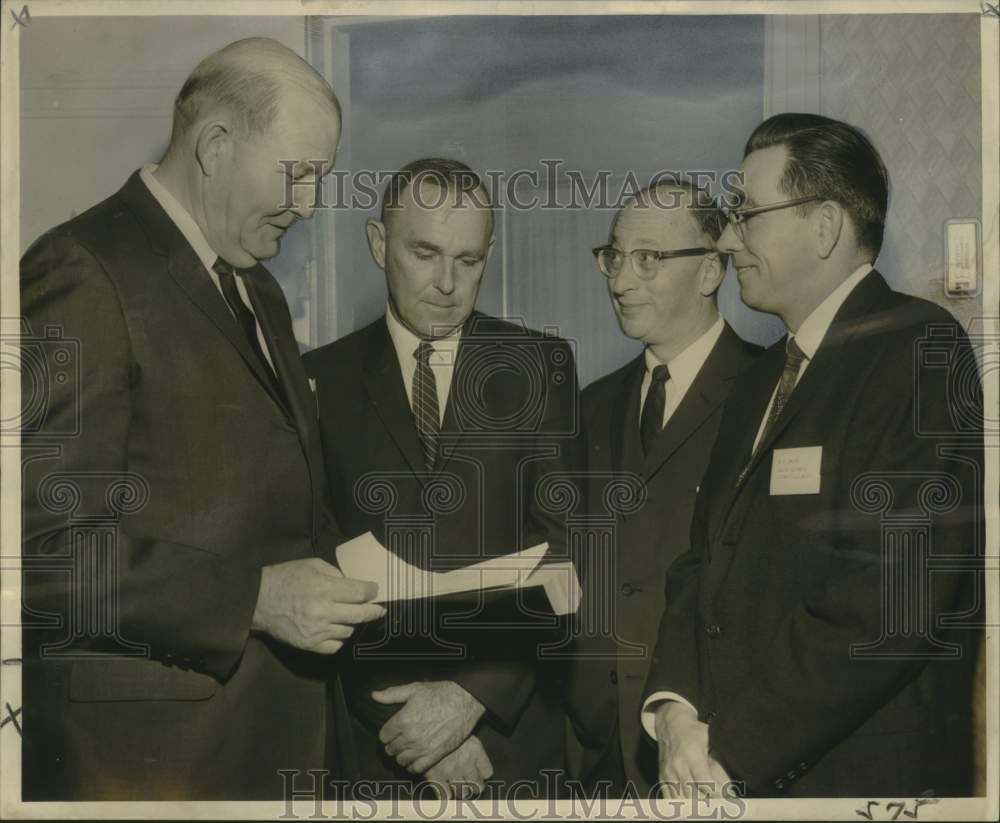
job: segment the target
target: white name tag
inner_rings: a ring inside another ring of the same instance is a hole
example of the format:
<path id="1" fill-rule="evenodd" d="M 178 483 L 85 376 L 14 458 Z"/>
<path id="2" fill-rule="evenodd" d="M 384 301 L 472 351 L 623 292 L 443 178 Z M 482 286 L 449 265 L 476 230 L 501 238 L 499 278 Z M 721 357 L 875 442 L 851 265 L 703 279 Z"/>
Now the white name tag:
<path id="1" fill-rule="evenodd" d="M 770 491 L 771 496 L 782 495 L 815 494 L 820 492 L 820 473 L 822 458 L 822 446 L 776 449 L 773 451 Z"/>

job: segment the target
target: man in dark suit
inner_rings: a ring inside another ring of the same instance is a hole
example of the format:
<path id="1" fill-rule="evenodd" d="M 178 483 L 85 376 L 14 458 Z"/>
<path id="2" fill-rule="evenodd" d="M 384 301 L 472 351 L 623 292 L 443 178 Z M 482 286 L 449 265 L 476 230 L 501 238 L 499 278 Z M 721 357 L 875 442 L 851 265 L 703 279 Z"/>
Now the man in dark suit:
<path id="1" fill-rule="evenodd" d="M 546 501 L 542 480 L 578 469 L 574 448 L 577 397 L 574 359 L 567 343 L 473 311 L 493 238 L 493 218 L 481 181 L 468 167 L 451 160 L 431 159 L 413 162 L 392 177 L 384 193 L 381 219 L 368 221 L 368 240 L 375 262 L 385 271 L 388 289 L 387 313 L 370 325 L 305 356 L 307 372 L 315 379 L 324 452 L 337 520 L 350 536 L 370 531 L 388 548 L 419 567 L 445 571 L 548 541 L 553 554 L 562 552 L 564 520 Z M 532 645 L 516 626 L 483 628 L 480 642 L 456 649 L 445 637 L 435 646 L 441 626 L 431 614 L 424 632 L 389 625 L 385 637 L 356 645 L 346 681 L 354 711 L 362 778 L 389 780 L 415 774 L 456 786 L 464 781 L 481 789 L 486 779 L 538 781 L 537 792 L 545 792 L 539 770 L 564 765 L 562 696 L 548 669 L 543 676 Z M 433 632 L 431 648 L 415 649 L 407 644 Z"/>
<path id="2" fill-rule="evenodd" d="M 815 115 L 782 113 L 760 124 L 745 146 L 743 194 L 718 247 L 733 256 L 744 303 L 780 315 L 790 332 L 737 380 L 724 409 L 719 435 L 696 501 L 691 549 L 668 572 L 667 604 L 648 681 L 643 722 L 659 742 L 661 778 L 690 794 L 699 780 L 711 792 L 732 777 L 750 794 L 772 796 L 934 796 L 967 794 L 971 784 L 971 687 L 977 636 L 982 544 L 982 398 L 975 356 L 966 335 L 947 310 L 892 290 L 872 265 L 882 243 L 889 176 L 875 148 L 856 127 Z"/>
<path id="3" fill-rule="evenodd" d="M 330 87 L 299 57 L 273 40 L 253 39 L 233 43 L 200 63 L 177 96 L 171 142 L 161 164 L 137 171 L 115 195 L 41 237 L 21 260 L 22 310 L 33 334 L 22 345 L 44 359 L 44 371 L 25 372 L 24 389 L 24 798 L 34 800 L 261 799 L 283 796 L 282 768 L 303 772 L 337 760 L 325 750 L 329 656 L 338 650 L 356 623 L 381 617 L 371 584 L 346 579 L 327 561 L 339 537 L 327 505 L 314 409 L 281 288 L 258 261 L 275 255 L 287 226 L 311 215 L 312 187 L 293 187 L 284 176 L 314 184 L 332 165 L 340 132 L 339 106 Z"/>
<path id="4" fill-rule="evenodd" d="M 581 396 L 590 481 L 589 511 L 605 511 L 608 486 L 629 474 L 636 483 L 636 505 L 617 519 L 613 543 L 588 564 L 583 615 L 613 614 L 610 633 L 598 626 L 584 627 L 571 669 L 569 708 L 580 747 L 577 770 L 593 789 L 601 780 L 610 796 L 622 797 L 628 780 L 632 790 L 645 797 L 657 778 L 656 750 L 643 733 L 638 720 L 642 691 L 663 605 L 664 578 L 669 564 L 689 549 L 689 530 L 695 495 L 717 432 L 722 404 L 736 376 L 761 350 L 741 340 L 718 313 L 717 295 L 727 264 L 714 249 L 726 220 L 706 192 L 689 183 L 664 181 L 643 192 L 615 216 L 608 244 L 594 251 L 623 334 L 646 343 L 645 351 L 626 365 L 590 385 Z"/>

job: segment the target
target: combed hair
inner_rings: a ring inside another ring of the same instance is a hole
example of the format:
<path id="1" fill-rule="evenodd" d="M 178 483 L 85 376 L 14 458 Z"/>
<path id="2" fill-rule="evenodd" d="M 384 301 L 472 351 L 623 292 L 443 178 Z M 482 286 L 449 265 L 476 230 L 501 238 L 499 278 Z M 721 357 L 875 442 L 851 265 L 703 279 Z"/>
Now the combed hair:
<path id="1" fill-rule="evenodd" d="M 278 113 L 282 92 L 287 90 L 287 82 L 294 82 L 317 93 L 328 102 L 340 118 L 341 112 L 339 101 L 327 82 L 307 63 L 285 46 L 266 38 L 248 38 L 231 44 L 201 61 L 184 83 L 174 102 L 172 141 L 184 134 L 208 111 L 223 109 L 230 113 L 241 136 L 252 137 L 265 133 L 272 125 Z M 235 59 L 240 51 L 259 51 L 263 59 L 252 61 Z M 296 61 L 301 64 L 295 72 Z M 284 65 L 275 67 L 280 60 Z"/>
<path id="2" fill-rule="evenodd" d="M 493 226 L 493 206 L 489 201 L 486 188 L 479 174 L 460 161 L 443 158 L 423 158 L 409 163 L 391 175 L 383 191 L 380 209 L 380 219 L 384 224 L 390 210 L 400 208 L 402 194 L 415 182 L 431 181 L 449 193 L 472 196 L 477 206 L 489 210 L 490 232 Z"/>
<path id="3" fill-rule="evenodd" d="M 718 204 L 707 189 L 684 177 L 664 176 L 639 191 L 635 200 L 649 199 L 655 191 L 662 189 L 678 190 L 687 194 L 690 202 L 685 207 L 696 222 L 702 232 L 716 245 L 726 227 L 728 221 Z M 728 264 L 729 255 L 719 252 L 722 265 L 724 270 Z"/>
<path id="4" fill-rule="evenodd" d="M 876 257 L 882 246 L 890 185 L 888 171 L 873 144 L 861 130 L 846 123 L 818 115 L 801 113 L 783 113 L 767 119 L 754 130 L 745 146 L 744 157 L 755 151 L 775 146 L 783 146 L 789 156 L 779 184 L 779 190 L 791 198 L 814 197 L 839 203 L 849 215 L 857 231 L 859 246 Z M 803 204 L 800 213 L 807 213 L 816 204 Z"/>

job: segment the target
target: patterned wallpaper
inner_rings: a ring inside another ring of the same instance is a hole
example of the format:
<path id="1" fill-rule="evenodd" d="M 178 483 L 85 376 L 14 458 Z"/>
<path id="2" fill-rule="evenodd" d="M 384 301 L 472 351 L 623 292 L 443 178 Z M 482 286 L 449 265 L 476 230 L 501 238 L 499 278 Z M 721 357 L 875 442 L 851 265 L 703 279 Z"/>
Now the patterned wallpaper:
<path id="1" fill-rule="evenodd" d="M 871 136 L 889 168 L 892 186 L 885 244 L 877 265 L 898 289 L 936 301 L 960 317 L 965 324 L 980 312 L 981 299 L 952 299 L 943 294 L 945 221 L 954 218 L 982 218 L 980 18 L 977 14 L 822 16 L 820 31 L 820 112 L 860 126 Z"/>

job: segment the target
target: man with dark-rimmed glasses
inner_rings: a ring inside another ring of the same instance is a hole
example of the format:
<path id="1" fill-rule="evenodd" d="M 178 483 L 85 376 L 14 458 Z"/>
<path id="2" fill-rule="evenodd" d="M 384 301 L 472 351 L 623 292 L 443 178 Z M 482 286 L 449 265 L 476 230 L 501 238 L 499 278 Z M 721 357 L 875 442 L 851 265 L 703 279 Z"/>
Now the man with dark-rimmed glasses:
<path id="1" fill-rule="evenodd" d="M 581 606 L 581 615 L 614 614 L 613 632 L 586 625 L 571 672 L 570 701 L 578 745 L 579 775 L 592 791 L 601 780 L 610 796 L 621 796 L 627 781 L 644 797 L 657 777 L 655 748 L 644 737 L 639 722 L 640 698 L 663 600 L 664 575 L 671 561 L 688 550 L 688 533 L 695 494 L 717 431 L 720 408 L 734 378 L 760 350 L 741 340 L 719 315 L 716 298 L 727 264 L 714 248 L 726 220 L 706 192 L 685 182 L 664 181 L 627 203 L 614 218 L 608 243 L 593 252 L 623 334 L 646 343 L 645 351 L 625 366 L 593 383 L 583 394 L 582 405 L 587 444 L 591 511 L 605 512 L 605 491 L 619 477 L 630 474 L 645 486 L 645 503 L 620 523 L 616 545 L 611 549 L 617 565 L 611 575 L 595 557 L 584 569 L 588 602 Z"/>
<path id="2" fill-rule="evenodd" d="M 659 745 L 660 778 L 671 791 L 725 793 L 729 779 L 742 783 L 747 795 L 799 797 L 949 796 L 970 794 L 972 771 L 971 721 L 972 676 L 978 639 L 982 540 L 982 396 L 976 361 L 966 334 L 950 313 L 931 302 L 893 291 L 873 265 L 882 245 L 889 189 L 888 172 L 872 142 L 854 126 L 816 115 L 788 113 L 769 118 L 753 132 L 744 151 L 742 195 L 717 246 L 732 256 L 745 304 L 781 317 L 789 332 L 736 381 L 725 406 L 708 471 L 700 482 L 691 534 L 691 549 L 667 573 L 666 605 L 643 703 L 643 725 Z"/>

